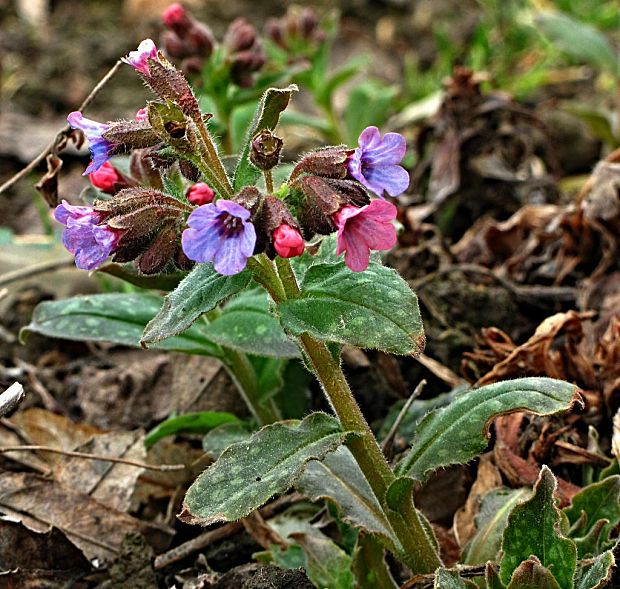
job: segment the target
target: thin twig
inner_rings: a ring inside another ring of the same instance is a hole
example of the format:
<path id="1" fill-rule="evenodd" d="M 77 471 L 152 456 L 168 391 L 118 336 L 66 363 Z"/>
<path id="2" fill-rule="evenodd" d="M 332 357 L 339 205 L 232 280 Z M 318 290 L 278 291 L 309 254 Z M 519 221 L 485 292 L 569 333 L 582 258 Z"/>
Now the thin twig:
<path id="1" fill-rule="evenodd" d="M 416 387 L 402 408 L 393 424 L 392 425 L 387 435 L 381 444 L 381 448 L 389 461 L 392 451 L 392 444 L 396 434 L 402 422 L 413 402 L 421 393 L 428 382 L 423 378 Z"/>
<path id="2" fill-rule="evenodd" d="M 74 258 L 58 260 L 45 262 L 22 268 L 0 275 L 0 287 L 10 284 L 17 281 L 35 276 L 44 273 L 60 269 L 67 267 L 74 266 L 75 262 Z"/>
<path id="3" fill-rule="evenodd" d="M 39 445 L 25 445 L 23 446 L 10 446 L 0 447 L 0 453 L 4 453 L 20 451 L 46 452 L 59 454 L 66 456 L 92 460 L 104 461 L 129 465 L 150 470 L 166 472 L 183 470 L 187 467 L 181 464 L 167 465 L 154 465 L 123 458 L 91 454 L 73 451 L 69 451 L 51 447 Z"/>
<path id="4" fill-rule="evenodd" d="M 4 416 L 18 406 L 22 402 L 25 397 L 24 387 L 19 382 L 15 382 L 0 395 L 0 416 Z"/>
<path id="5" fill-rule="evenodd" d="M 71 126 L 67 125 L 59 131 L 51 142 L 25 167 L 0 186 L 0 194 L 1 194 L 37 167 L 46 157 L 49 153 L 53 151 L 61 136 L 67 133 L 71 130 Z M 89 106 L 92 101 L 104 86 L 112 77 L 122 63 L 119 59 L 96 85 L 84 100 L 77 110 L 81 112 Z"/>

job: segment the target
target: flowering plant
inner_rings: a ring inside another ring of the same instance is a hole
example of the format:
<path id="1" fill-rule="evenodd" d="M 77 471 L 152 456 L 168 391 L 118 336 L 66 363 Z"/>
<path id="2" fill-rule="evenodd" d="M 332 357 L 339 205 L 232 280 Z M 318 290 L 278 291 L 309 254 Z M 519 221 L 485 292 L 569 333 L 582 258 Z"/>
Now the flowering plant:
<path id="1" fill-rule="evenodd" d="M 278 174 L 284 141 L 275 134 L 280 119 L 297 87 L 265 90 L 231 174 L 220 157 L 218 143 L 186 77 L 148 39 L 124 59 L 157 95 L 132 121 L 98 123 L 71 112 L 68 123 L 86 134 L 93 158 L 86 171 L 104 196 L 90 206 L 58 205 L 54 215 L 63 226 L 63 242 L 81 269 L 104 271 L 146 288 L 170 292 L 96 295 L 40 305 L 26 331 L 77 339 L 106 340 L 128 345 L 152 346 L 219 358 L 230 373 L 259 428 L 255 433 L 236 431 L 217 460 L 189 487 L 179 519 L 203 525 L 246 518 L 270 499 L 294 486 L 314 500 L 326 499 L 337 506 L 342 521 L 359 530 L 355 552 L 364 556 L 346 571 L 347 586 L 365 587 L 394 587 L 384 556 L 386 550 L 417 574 L 435 575 L 435 586 L 463 586 L 457 572 L 444 570 L 431 525 L 414 505 L 412 487 L 439 468 L 473 459 L 488 443 L 488 424 L 496 415 L 521 409 L 545 415 L 561 412 L 580 402 L 575 386 L 549 379 L 524 379 L 491 385 L 457 397 L 450 407 L 428 414 L 418 426 L 411 450 L 396 467 L 390 464 L 356 403 L 339 363 L 343 344 L 415 356 L 423 350 L 425 338 L 415 293 L 396 272 L 382 265 L 378 253 L 395 246 L 397 207 L 384 197 L 395 197 L 408 188 L 408 174 L 400 164 L 406 149 L 404 137 L 370 126 L 361 133 L 357 146 L 331 145 L 304 154 L 286 175 Z M 285 361 L 298 357 L 319 381 L 334 415 L 317 412 L 298 420 L 285 419 L 284 406 L 276 401 Z M 503 582 L 518 574 L 531 554 L 526 549 L 522 560 L 515 559 L 514 552 L 500 562 Z M 547 496 L 546 508 L 554 519 L 552 475 L 543 472 L 536 492 Z M 253 51 L 250 34 L 238 23 L 233 45 L 238 52 Z M 119 153 L 131 153 L 131 175 L 120 173 L 109 160 Z M 167 16 L 173 30 L 186 31 L 190 26 L 181 13 L 172 11 Z M 275 546 L 268 557 L 278 562 L 279 550 Z M 499 574 L 491 565 L 486 576 L 492 580 Z"/>

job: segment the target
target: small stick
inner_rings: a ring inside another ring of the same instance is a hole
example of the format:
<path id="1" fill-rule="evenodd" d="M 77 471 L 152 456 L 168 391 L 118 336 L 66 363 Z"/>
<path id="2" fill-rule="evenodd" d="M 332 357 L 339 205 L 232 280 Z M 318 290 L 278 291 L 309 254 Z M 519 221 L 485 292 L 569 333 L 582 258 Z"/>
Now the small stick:
<path id="1" fill-rule="evenodd" d="M 97 455 L 73 451 L 68 451 L 46 446 L 38 445 L 25 445 L 21 446 L 10 446 L 0 447 L 0 453 L 5 453 L 19 451 L 49 452 L 71 457 L 81 458 L 83 459 L 104 461 L 129 465 L 150 470 L 165 472 L 182 470 L 186 468 L 185 465 L 180 464 L 168 465 L 154 465 L 123 458 Z"/>
<path id="2" fill-rule="evenodd" d="M 6 415 L 8 413 L 18 406 L 23 400 L 25 397 L 24 387 L 19 382 L 15 382 L 0 395 L 0 416 Z"/>
<path id="3" fill-rule="evenodd" d="M 55 147 L 60 137 L 71 130 L 71 126 L 67 125 L 60 130 L 52 141 L 25 167 L 0 186 L 0 194 L 1 194 L 36 168 Z M 88 106 L 104 86 L 112 77 L 122 63 L 119 59 L 96 85 L 84 100 L 77 110 L 81 112 Z"/>
<path id="4" fill-rule="evenodd" d="M 69 259 L 56 260 L 45 262 L 27 267 L 18 269 L 14 271 L 8 272 L 0 276 L 0 287 L 7 285 L 20 280 L 28 278 L 51 271 L 70 267 L 75 265 L 74 257 Z"/>
<path id="5" fill-rule="evenodd" d="M 416 387 L 402 408 L 390 429 L 387 435 L 381 444 L 381 448 L 384 453 L 389 458 L 388 454 L 391 454 L 393 440 L 394 440 L 396 433 L 413 402 L 421 393 L 428 382 L 423 378 Z"/>

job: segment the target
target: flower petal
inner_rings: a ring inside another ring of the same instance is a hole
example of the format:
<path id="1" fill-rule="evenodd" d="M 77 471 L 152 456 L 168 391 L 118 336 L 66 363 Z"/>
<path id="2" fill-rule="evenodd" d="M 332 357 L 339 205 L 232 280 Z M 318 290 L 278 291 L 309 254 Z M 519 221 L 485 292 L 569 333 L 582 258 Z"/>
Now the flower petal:
<path id="1" fill-rule="evenodd" d="M 380 146 L 381 142 L 381 138 L 379 129 L 375 126 L 369 126 L 361 133 L 358 139 L 358 143 L 362 151 L 366 151 Z"/>
<path id="2" fill-rule="evenodd" d="M 371 166 L 395 164 L 399 164 L 403 158 L 406 152 L 406 143 L 405 139 L 401 134 L 395 133 L 386 133 L 380 145 L 365 150 L 363 159 L 365 164 Z"/>
<path id="3" fill-rule="evenodd" d="M 398 196 L 407 190 L 409 186 L 409 174 L 403 167 L 396 165 L 381 166 L 368 168 L 365 172 L 365 177 L 366 181 L 364 184 L 380 196 L 383 196 L 383 190 L 387 191 L 390 196 Z"/>

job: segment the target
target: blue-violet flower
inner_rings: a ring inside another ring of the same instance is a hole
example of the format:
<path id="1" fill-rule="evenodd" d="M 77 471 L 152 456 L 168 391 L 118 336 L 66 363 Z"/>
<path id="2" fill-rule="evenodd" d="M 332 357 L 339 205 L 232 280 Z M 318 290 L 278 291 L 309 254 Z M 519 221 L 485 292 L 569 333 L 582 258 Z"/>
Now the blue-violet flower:
<path id="1" fill-rule="evenodd" d="M 337 256 L 345 251 L 345 263 L 352 270 L 356 272 L 364 271 L 368 267 L 371 250 L 389 250 L 396 244 L 396 231 L 392 221 L 396 217 L 397 209 L 392 203 L 379 199 L 373 200 L 370 204 L 359 208 L 348 205 L 343 206 L 338 212 L 333 215 L 333 219 L 338 229 L 337 234 Z"/>
<path id="2" fill-rule="evenodd" d="M 391 132 L 385 134 L 382 140 L 378 127 L 369 126 L 361 134 L 358 140 L 359 146 L 348 161 L 348 170 L 350 175 L 382 198 L 385 190 L 390 196 L 397 196 L 406 190 L 409 185 L 409 174 L 403 167 L 399 165 L 406 152 L 406 145 L 405 138 L 400 134 Z"/>
<path id="3" fill-rule="evenodd" d="M 184 231 L 182 237 L 182 249 L 189 259 L 199 262 L 213 262 L 216 271 L 224 275 L 232 275 L 241 272 L 245 267 L 248 259 L 253 253 L 256 242 L 256 232 L 253 224 L 249 221 L 250 212 L 239 204 L 229 200 L 220 200 L 199 207 L 190 214 L 187 223 L 189 228 Z"/>
<path id="4" fill-rule="evenodd" d="M 54 214 L 55 219 L 66 226 L 62 235 L 63 244 L 67 250 L 75 256 L 76 267 L 85 270 L 93 270 L 100 266 L 116 248 L 123 232 L 100 224 L 102 220 L 102 214 L 87 206 L 74 206 L 63 200 L 61 204 L 56 207 Z"/>
<path id="5" fill-rule="evenodd" d="M 110 125 L 94 121 L 85 117 L 78 111 L 74 111 L 68 115 L 67 120 L 72 128 L 82 130 L 89 142 L 89 149 L 93 158 L 83 175 L 87 175 L 97 170 L 113 155 L 112 151 L 114 144 L 104 138 L 103 134 L 109 129 Z"/>
<path id="6" fill-rule="evenodd" d="M 148 61 L 150 59 L 157 59 L 158 51 L 154 42 L 150 39 L 144 39 L 139 45 L 136 51 L 130 52 L 126 58 L 122 58 L 122 61 L 132 66 L 137 71 L 145 76 L 150 76 L 150 71 Z"/>

